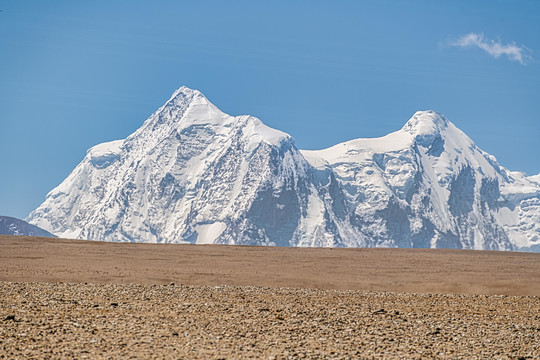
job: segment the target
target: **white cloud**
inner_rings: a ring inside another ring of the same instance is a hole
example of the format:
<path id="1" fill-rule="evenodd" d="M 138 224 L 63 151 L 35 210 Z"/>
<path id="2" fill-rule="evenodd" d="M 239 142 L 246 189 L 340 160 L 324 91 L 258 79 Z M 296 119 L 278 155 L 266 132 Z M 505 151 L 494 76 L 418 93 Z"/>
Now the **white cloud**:
<path id="1" fill-rule="evenodd" d="M 497 41 L 485 39 L 483 34 L 470 33 L 461 37 L 455 41 L 450 42 L 450 46 L 467 47 L 477 47 L 485 51 L 494 58 L 498 58 L 502 55 L 507 56 L 510 60 L 519 62 L 520 64 L 525 65 L 526 60 L 530 58 L 529 54 L 530 50 L 523 46 L 519 46 L 514 43 L 510 44 L 503 44 Z"/>

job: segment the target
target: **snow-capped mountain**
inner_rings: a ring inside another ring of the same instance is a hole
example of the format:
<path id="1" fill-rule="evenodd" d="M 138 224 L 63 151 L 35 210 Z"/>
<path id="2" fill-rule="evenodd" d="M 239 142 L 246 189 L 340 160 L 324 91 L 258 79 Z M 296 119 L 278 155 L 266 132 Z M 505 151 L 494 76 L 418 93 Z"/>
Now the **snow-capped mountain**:
<path id="1" fill-rule="evenodd" d="M 45 202 L 29 216 L 29 221 L 55 231 L 59 236 L 112 241 L 173 242 L 279 245 L 297 244 L 307 234 L 297 229 L 309 226 L 306 210 L 310 196 L 318 191 L 311 182 L 311 167 L 296 148 L 290 136 L 266 126 L 259 120 L 250 116 L 232 117 L 220 111 L 199 92 L 183 87 L 174 93 L 172 97 L 135 132 L 126 139 L 98 145 L 90 149 L 85 158 L 60 186 L 49 193 Z M 311 232 L 315 231 L 320 224 L 315 224 Z"/>
<path id="2" fill-rule="evenodd" d="M 44 230 L 36 226 L 29 224 L 22 220 L 16 218 L 5 216 L 0 216 L 0 235 L 6 235 L 29 236 L 56 237 L 55 236 Z"/>
<path id="3" fill-rule="evenodd" d="M 259 120 L 250 116 L 233 117 L 223 113 L 197 91 L 182 87 L 134 133 L 125 139 L 97 145 L 89 150 L 85 158 L 62 183 L 48 194 L 44 203 L 29 215 L 28 221 L 63 237 L 109 241 L 174 242 L 301 246 L 364 246 L 531 250 L 540 249 L 540 175 L 530 177 L 503 169 L 492 156 L 477 148 L 468 137 L 440 114 L 430 111 L 416 113 L 401 130 L 378 139 L 357 139 L 317 151 L 299 151 L 290 136 L 266 126 Z"/>
<path id="4" fill-rule="evenodd" d="M 400 130 L 380 138 L 351 140 L 320 151 L 302 151 L 309 162 L 318 168 L 330 168 L 335 174 L 345 193 L 352 212 L 351 221 L 369 240 L 366 246 L 396 247 L 458 248 L 503 250 L 522 249 L 540 244 L 540 176 L 526 178 L 522 173 L 512 173 L 500 166 L 494 157 L 482 151 L 460 130 L 443 116 L 433 111 L 422 111 L 416 113 Z"/>

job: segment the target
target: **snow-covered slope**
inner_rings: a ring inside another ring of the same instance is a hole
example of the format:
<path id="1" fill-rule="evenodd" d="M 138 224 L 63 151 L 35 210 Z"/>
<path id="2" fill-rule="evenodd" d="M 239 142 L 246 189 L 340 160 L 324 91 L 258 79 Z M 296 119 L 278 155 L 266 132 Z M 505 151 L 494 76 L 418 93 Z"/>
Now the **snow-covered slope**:
<path id="1" fill-rule="evenodd" d="M 369 240 L 367 246 L 454 248 L 509 250 L 533 248 L 540 243 L 540 188 L 534 177 L 526 177 L 520 173 L 511 173 L 499 165 L 494 157 L 482 151 L 460 130 L 440 114 L 432 111 L 422 111 L 415 114 L 402 129 L 381 138 L 352 140 L 321 151 L 303 151 L 304 156 L 316 167 L 332 169 L 342 185 L 353 213 L 352 222 Z"/>
<path id="2" fill-rule="evenodd" d="M 322 223 L 311 208 L 321 205 L 311 180 L 311 168 L 294 145 L 293 139 L 287 134 L 267 127 L 259 120 L 250 116 L 233 117 L 223 113 L 207 100 L 200 92 L 182 87 L 134 133 L 126 139 L 98 145 L 90 149 L 85 158 L 63 183 L 49 193 L 44 203 L 29 216 L 29 221 L 52 231 L 62 237 L 116 241 L 170 242 L 281 245 L 296 245 L 307 241 L 321 245 L 333 245 L 325 239 L 334 235 L 320 228 Z"/>
<path id="3" fill-rule="evenodd" d="M 250 116 L 233 117 L 223 113 L 197 91 L 182 87 L 134 133 L 125 139 L 97 145 L 89 150 L 86 156 L 63 183 L 49 193 L 44 203 L 29 215 L 28 221 L 63 237 L 113 241 L 172 242 L 276 245 L 289 246 L 367 246 L 463 248 L 508 250 L 517 249 L 537 249 L 540 245 L 540 176 L 530 177 L 501 168 L 494 158 L 477 148 L 469 138 L 441 115 L 430 111 L 416 113 L 401 130 L 378 139 L 357 139 L 318 151 L 299 151 L 289 135 L 266 126 L 259 120 Z"/>
<path id="4" fill-rule="evenodd" d="M 16 218 L 5 216 L 0 216 L 0 235 L 6 235 L 29 236 L 56 237 L 55 236 L 44 230 L 36 226 L 29 224 L 22 220 Z"/>

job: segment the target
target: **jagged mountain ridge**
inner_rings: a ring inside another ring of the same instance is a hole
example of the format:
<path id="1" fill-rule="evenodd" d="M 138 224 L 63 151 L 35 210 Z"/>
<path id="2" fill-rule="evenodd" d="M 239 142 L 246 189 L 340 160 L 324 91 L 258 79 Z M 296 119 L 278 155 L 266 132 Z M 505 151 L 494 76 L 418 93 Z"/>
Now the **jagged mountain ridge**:
<path id="1" fill-rule="evenodd" d="M 61 185 L 49 193 L 44 204 L 29 215 L 29 220 L 55 230 L 60 236 L 113 241 L 179 242 L 278 245 L 288 245 L 292 238 L 301 239 L 303 234 L 295 232 L 304 217 L 308 194 L 313 191 L 308 172 L 311 168 L 296 148 L 291 137 L 284 133 L 267 127 L 259 120 L 250 116 L 232 117 L 221 112 L 199 92 L 186 88 L 181 88 L 133 134 L 126 139 L 98 145 L 90 149 L 85 158 Z"/>
<path id="2" fill-rule="evenodd" d="M 266 126 L 259 120 L 250 116 L 233 117 L 223 113 L 197 91 L 182 87 L 135 132 L 126 139 L 97 145 L 89 150 L 85 158 L 63 182 L 49 193 L 44 203 L 29 215 L 28 221 L 63 237 L 111 241 L 175 242 L 296 246 L 370 246 L 493 249 L 499 250 L 534 249 L 540 245 L 540 176 L 529 177 L 503 169 L 492 156 L 477 148 L 467 136 L 440 114 L 430 111 L 416 113 L 401 130 L 378 139 L 357 139 L 317 151 L 299 151 L 290 136 Z"/>
<path id="3" fill-rule="evenodd" d="M 0 235 L 32 236 L 55 237 L 54 235 L 36 226 L 29 224 L 23 220 L 7 216 L 0 216 Z"/>
<path id="4" fill-rule="evenodd" d="M 480 150 L 471 139 L 443 116 L 433 111 L 422 111 L 415 114 L 402 129 L 381 138 L 371 139 L 358 139 L 336 145 L 328 149 L 316 151 L 302 151 L 308 160 L 319 168 L 331 167 L 345 190 L 350 204 L 354 204 L 354 221 L 359 229 L 379 246 L 456 248 L 506 250 L 525 248 L 537 242 L 540 231 L 538 225 L 540 210 L 538 182 L 519 173 L 512 173 L 501 167 L 494 157 Z M 527 226 L 520 226 L 507 219 L 509 211 L 520 218 L 519 224 L 525 219 Z M 529 210 L 517 215 L 523 209 L 524 201 L 530 201 Z"/>

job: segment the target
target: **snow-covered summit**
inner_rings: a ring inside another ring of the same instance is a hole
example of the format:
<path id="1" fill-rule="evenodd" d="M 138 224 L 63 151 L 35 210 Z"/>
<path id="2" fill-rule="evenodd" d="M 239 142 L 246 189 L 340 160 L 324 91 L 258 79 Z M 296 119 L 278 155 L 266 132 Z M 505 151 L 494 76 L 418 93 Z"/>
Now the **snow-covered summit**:
<path id="1" fill-rule="evenodd" d="M 266 126 L 258 119 L 252 116 L 241 116 L 235 117 L 224 113 L 213 104 L 199 91 L 183 86 L 174 92 L 170 99 L 145 122 L 142 127 L 125 140 L 128 145 L 142 138 L 144 142 L 149 139 L 152 143 L 157 143 L 174 131 L 179 132 L 205 128 L 213 135 L 220 136 L 226 136 L 231 132 L 241 129 L 246 138 L 250 138 L 251 142 L 260 140 L 274 144 L 278 144 L 283 141 L 293 141 L 289 135 Z M 151 147 L 151 144 L 140 144 L 145 148 Z"/>
<path id="2" fill-rule="evenodd" d="M 443 131 L 448 127 L 449 121 L 441 114 L 435 111 L 428 110 L 426 111 L 417 111 L 407 122 L 403 127 L 402 130 L 410 134 L 415 136 L 422 135 L 430 135 L 437 134 Z"/>
<path id="3" fill-rule="evenodd" d="M 190 87 L 185 86 L 181 86 L 181 87 L 174 91 L 170 98 L 169 99 L 165 104 L 165 105 L 169 103 L 170 101 L 179 97 L 184 98 L 204 97 L 204 96 L 199 90 L 188 88 Z"/>
<path id="4" fill-rule="evenodd" d="M 262 214 L 251 217 L 246 214 L 258 213 L 280 199 L 278 193 L 286 193 L 306 180 L 307 163 L 302 158 L 289 135 L 266 126 L 257 118 L 250 116 L 231 116 L 222 112 L 198 91 L 182 87 L 137 130 L 125 139 L 95 146 L 64 182 L 50 192 L 45 202 L 28 217 L 31 221 L 56 231 L 60 236 L 113 241 L 248 243 L 250 239 L 258 243 L 289 245 L 298 220 L 290 216 L 295 225 L 283 225 L 288 221 L 286 214 L 299 212 L 291 209 L 308 200 L 297 200 L 289 204 L 284 204 L 270 212 L 271 223 L 261 225 Z"/>
<path id="5" fill-rule="evenodd" d="M 402 129 L 380 138 L 352 140 L 323 150 L 302 152 L 314 167 L 331 169 L 344 187 L 344 191 L 359 218 L 360 228 L 379 246 L 422 247 L 460 247 L 478 249 L 535 249 L 540 243 L 540 199 L 540 187 L 533 177 L 528 178 L 522 174 L 512 173 L 500 166 L 494 157 L 479 149 L 470 138 L 442 115 L 433 111 L 422 111 L 414 114 Z"/>
<path id="6" fill-rule="evenodd" d="M 351 140 L 322 150 L 299 151 L 290 135 L 266 126 L 258 119 L 249 115 L 231 116 L 222 112 L 199 91 L 181 87 L 128 138 L 94 146 L 66 180 L 48 194 L 44 203 L 29 215 L 28 221 L 62 237 L 115 241 L 212 243 L 296 246 L 366 246 L 528 250 L 540 249 L 540 176 L 528 177 L 521 173 L 510 172 L 499 165 L 494 157 L 479 149 L 470 138 L 442 115 L 433 111 L 418 111 L 401 129 L 380 138 Z"/>

